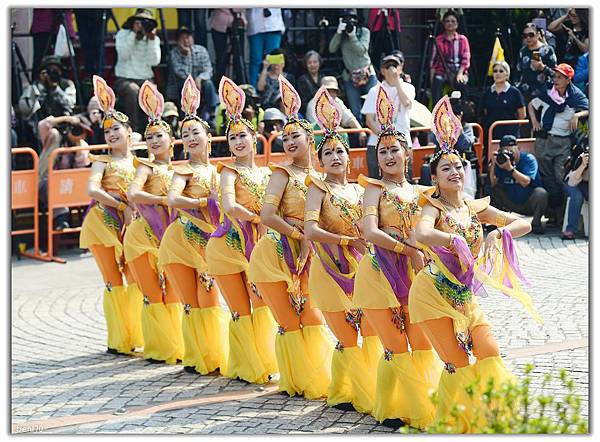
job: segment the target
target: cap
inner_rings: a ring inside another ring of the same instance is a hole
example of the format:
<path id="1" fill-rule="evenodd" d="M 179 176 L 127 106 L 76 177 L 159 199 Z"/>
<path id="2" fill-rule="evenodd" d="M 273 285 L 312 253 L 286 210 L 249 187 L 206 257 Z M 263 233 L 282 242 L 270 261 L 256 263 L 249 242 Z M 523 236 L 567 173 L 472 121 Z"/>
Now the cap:
<path id="1" fill-rule="evenodd" d="M 405 60 L 396 54 L 388 54 L 381 59 L 381 66 L 388 64 L 394 63 L 398 65 L 403 63 L 404 61 Z"/>
<path id="2" fill-rule="evenodd" d="M 256 91 L 256 90 L 252 85 L 248 84 L 243 84 L 238 86 L 242 89 L 247 97 L 255 98 L 259 98 L 259 96 Z"/>
<path id="3" fill-rule="evenodd" d="M 325 87 L 327 89 L 332 89 L 340 91 L 339 90 L 338 82 L 335 76 L 324 76 L 321 80 L 321 86 Z"/>
<path id="4" fill-rule="evenodd" d="M 179 117 L 179 113 L 177 108 L 174 102 L 168 101 L 166 103 L 165 101 L 164 109 L 162 115 L 163 118 L 170 117 L 172 116 Z"/>
<path id="5" fill-rule="evenodd" d="M 347 9 L 342 9 L 342 16 L 354 16 L 358 17 L 358 13 L 356 8 L 345 8 Z"/>
<path id="6" fill-rule="evenodd" d="M 574 75 L 574 69 L 569 65 L 565 63 L 561 63 L 554 68 L 552 69 L 556 72 L 558 72 L 565 76 L 571 80 L 573 79 Z"/>
<path id="7" fill-rule="evenodd" d="M 134 20 L 138 19 L 145 20 L 150 20 L 154 23 L 154 27 L 157 27 L 157 22 L 154 17 L 154 15 L 151 9 L 145 8 L 137 8 L 135 14 L 129 17 L 123 25 L 122 27 L 126 29 L 130 29 L 132 24 Z"/>
<path id="8" fill-rule="evenodd" d="M 501 138 L 499 146 L 502 147 L 512 146 L 518 144 L 517 139 L 514 135 L 505 135 Z"/>
<path id="9" fill-rule="evenodd" d="M 177 41 L 181 35 L 184 34 L 189 34 L 189 35 L 193 34 L 191 30 L 186 26 L 180 26 L 177 30 L 175 35 Z"/>
<path id="10" fill-rule="evenodd" d="M 50 65 L 55 65 L 64 70 L 64 67 L 59 57 L 53 55 L 49 55 L 44 57 L 41 61 L 40 65 L 40 69 L 45 69 Z"/>
<path id="11" fill-rule="evenodd" d="M 286 121 L 285 115 L 278 109 L 276 108 L 267 108 L 264 112 L 263 120 L 277 120 Z"/>

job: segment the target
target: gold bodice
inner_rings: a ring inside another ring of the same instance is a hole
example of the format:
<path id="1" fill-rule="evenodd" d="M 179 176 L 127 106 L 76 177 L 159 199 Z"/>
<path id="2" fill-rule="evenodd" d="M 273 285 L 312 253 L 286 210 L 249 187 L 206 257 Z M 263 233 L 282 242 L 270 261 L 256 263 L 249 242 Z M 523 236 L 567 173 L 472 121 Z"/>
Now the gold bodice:
<path id="1" fill-rule="evenodd" d="M 218 176 L 216 167 L 210 164 L 208 165 L 193 165 L 189 163 L 174 166 L 174 173 L 186 177 L 187 181 L 185 187 L 181 192 L 182 195 L 189 198 L 205 198 L 209 196 L 212 188 L 218 189 Z"/>
<path id="2" fill-rule="evenodd" d="M 113 159 L 111 155 L 95 155 L 89 154 L 90 160 L 93 161 L 98 161 L 106 164 L 100 184 L 103 189 L 108 192 L 114 194 L 119 194 L 122 200 L 126 201 L 126 193 L 129 183 L 134 179 L 135 175 L 134 157 L 132 156 L 116 161 Z"/>
<path id="3" fill-rule="evenodd" d="M 464 200 L 469 210 L 469 220 L 466 224 L 458 220 L 453 216 L 448 213 L 447 209 L 439 199 L 433 197 L 434 187 L 421 192 L 422 204 L 429 203 L 440 210 L 440 215 L 436 221 L 435 227 L 442 231 L 459 235 L 465 239 L 473 256 L 477 257 L 484 241 L 482 224 L 477 215 L 486 209 L 490 203 L 490 197 L 473 200 Z"/>
<path id="4" fill-rule="evenodd" d="M 171 185 L 173 173 L 173 169 L 171 164 L 157 164 L 146 159 L 140 158 L 136 158 L 133 164 L 137 166 L 140 164 L 146 165 L 152 169 L 152 173 L 147 177 L 142 190 L 156 196 L 166 196 Z"/>
<path id="5" fill-rule="evenodd" d="M 321 206 L 320 213 L 319 226 L 328 232 L 343 235 L 354 237 L 360 237 L 359 223 L 362 217 L 362 198 L 364 191 L 362 187 L 354 183 L 349 183 L 348 186 L 354 190 L 354 197 L 350 200 L 345 197 L 335 194 L 327 182 L 318 178 L 314 175 L 310 175 L 306 177 L 305 183 L 308 187 L 311 183 L 326 193 Z"/>
<path id="6" fill-rule="evenodd" d="M 407 238 L 411 230 L 414 230 L 420 217 L 421 209 L 419 205 L 419 193 L 416 186 L 412 184 L 413 196 L 410 200 L 406 200 L 400 194 L 400 188 L 387 189 L 382 181 L 370 178 L 360 175 L 358 180 L 359 184 L 365 188 L 370 184 L 374 185 L 382 189 L 378 206 L 378 227 L 382 229 L 391 228 L 401 233 L 403 238 Z"/>
<path id="7" fill-rule="evenodd" d="M 268 167 L 273 171 L 277 169 L 283 170 L 288 174 L 289 178 L 283 193 L 279 207 L 279 216 L 286 218 L 292 218 L 300 221 L 304 221 L 304 210 L 306 199 L 307 187 L 304 182 L 304 180 L 300 180 L 294 172 L 287 166 L 276 164 L 272 164 Z"/>
<path id="8" fill-rule="evenodd" d="M 235 188 L 235 198 L 237 203 L 256 214 L 260 214 L 266 189 L 271 172 L 269 168 L 265 167 L 249 168 L 240 166 L 233 164 L 225 164 L 220 161 L 217 165 L 217 172 L 220 173 L 224 167 L 233 171 L 236 173 Z"/>

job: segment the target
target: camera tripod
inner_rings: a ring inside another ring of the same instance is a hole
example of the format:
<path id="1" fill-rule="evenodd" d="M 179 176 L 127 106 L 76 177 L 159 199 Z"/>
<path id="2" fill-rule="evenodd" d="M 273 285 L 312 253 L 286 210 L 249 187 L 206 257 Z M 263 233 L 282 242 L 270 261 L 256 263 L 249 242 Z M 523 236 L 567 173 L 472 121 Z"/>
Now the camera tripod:
<path id="1" fill-rule="evenodd" d="M 23 87 L 22 76 L 24 76 L 29 85 L 32 83 L 29 77 L 26 63 L 21 51 L 15 40 L 14 31 L 16 24 L 12 22 L 11 27 L 11 77 L 13 81 L 11 84 L 12 88 L 11 92 L 12 96 L 11 104 L 16 105 L 23 91 Z"/>
<path id="2" fill-rule="evenodd" d="M 396 23 L 396 30 L 390 30 L 389 27 L 388 16 L 391 11 L 392 15 L 394 10 L 388 11 L 388 9 L 379 9 L 376 16 L 372 27 L 376 27 L 378 24 L 382 24 L 380 30 L 376 32 L 372 32 L 372 37 L 370 41 L 370 49 L 371 59 L 377 70 L 379 71 L 381 55 L 390 53 L 391 51 L 400 49 L 400 44 L 399 33 L 397 29 L 398 23 Z"/>
<path id="3" fill-rule="evenodd" d="M 56 9 L 56 13 L 58 16 L 58 24 L 62 24 L 64 26 L 66 33 L 68 51 L 69 55 L 68 54 L 73 75 L 73 80 L 75 84 L 77 97 L 77 101 L 81 107 L 85 105 L 82 98 L 78 72 L 75 57 L 75 53 L 72 40 L 69 31 L 67 24 L 65 13 L 63 9 Z M 46 46 L 43 56 L 48 55 L 51 39 L 49 39 Z"/>
<path id="4" fill-rule="evenodd" d="M 435 47 L 438 54 L 440 53 L 438 45 L 435 36 L 438 32 L 439 22 L 438 20 L 427 20 L 427 29 L 428 35 L 425 41 L 425 46 L 421 60 L 418 83 L 417 82 L 418 100 L 422 103 L 427 103 L 427 85 L 429 77 L 429 69 L 427 66 L 428 61 L 430 60 L 433 53 L 433 48 Z"/>
<path id="5" fill-rule="evenodd" d="M 232 77 L 237 84 L 247 84 L 248 80 L 245 68 L 243 49 L 243 39 L 245 32 L 243 25 L 240 25 L 241 18 L 236 16 L 230 30 L 228 31 L 229 37 L 230 48 L 226 55 L 226 71 L 231 65 Z"/>

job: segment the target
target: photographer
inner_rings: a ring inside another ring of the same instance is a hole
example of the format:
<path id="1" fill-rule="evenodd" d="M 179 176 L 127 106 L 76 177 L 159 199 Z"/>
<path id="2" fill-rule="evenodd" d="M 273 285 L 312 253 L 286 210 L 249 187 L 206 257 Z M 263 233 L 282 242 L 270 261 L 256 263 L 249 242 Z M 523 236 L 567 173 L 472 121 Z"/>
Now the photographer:
<path id="1" fill-rule="evenodd" d="M 464 98 L 466 94 L 468 79 L 468 70 L 470 66 L 470 61 L 471 55 L 469 42 L 466 36 L 458 33 L 458 14 L 452 10 L 448 10 L 442 17 L 443 32 L 435 38 L 435 43 L 431 58 L 430 67 L 430 75 L 432 102 L 435 104 L 442 97 L 444 84 L 448 84 L 452 90 L 460 90 Z"/>
<path id="2" fill-rule="evenodd" d="M 258 79 L 256 88 L 261 95 L 261 105 L 265 108 L 277 107 L 277 101 L 279 93 L 279 75 L 283 75 L 290 83 L 294 84 L 296 79 L 290 74 L 284 72 L 286 59 L 282 49 L 276 48 L 269 53 L 263 62 L 263 68 Z"/>
<path id="3" fill-rule="evenodd" d="M 189 28 L 182 26 L 176 32 L 177 46 L 170 51 L 169 70 L 169 76 L 167 86 L 167 99 L 171 100 L 175 102 L 179 101 L 182 88 L 186 79 L 190 74 L 194 79 L 197 87 L 200 91 L 201 101 L 198 115 L 203 119 L 210 122 L 214 117 L 214 113 L 215 109 L 218 104 L 218 98 L 214 83 L 212 81 L 212 66 L 210 56 L 208 50 L 204 47 L 194 43 L 194 36 Z"/>
<path id="4" fill-rule="evenodd" d="M 58 57 L 52 56 L 47 56 L 42 59 L 38 81 L 24 89 L 19 101 L 19 108 L 22 118 L 29 124 L 39 143 L 42 137 L 38 133 L 38 122 L 49 116 L 60 116 L 68 114 L 72 112 L 76 102 L 76 89 L 74 83 L 70 80 L 62 77 L 63 71 L 63 67 Z"/>
<path id="5" fill-rule="evenodd" d="M 520 152 L 516 138 L 512 135 L 505 135 L 501 138 L 499 151 L 494 154 L 495 158 L 489 163 L 489 173 L 490 183 L 492 187 L 491 204 L 499 209 L 514 212 L 533 217 L 532 224 L 532 234 L 543 234 L 544 230 L 541 224 L 541 218 L 548 204 L 548 193 L 542 186 L 536 158 L 532 154 L 525 152 Z"/>
<path id="6" fill-rule="evenodd" d="M 415 88 L 412 84 L 405 82 L 403 73 L 404 57 L 401 52 L 387 55 L 381 59 L 381 74 L 383 78 L 382 86 L 389 96 L 391 101 L 394 105 L 396 113 L 393 122 L 395 129 L 404 135 L 409 147 L 413 147 L 410 132 L 410 120 L 409 113 L 416 95 Z M 370 177 L 380 179 L 376 148 L 377 138 L 382 129 L 376 118 L 376 104 L 378 89 L 377 85 L 369 90 L 361 111 L 365 115 L 367 127 L 372 131 L 367 142 L 367 163 Z"/>
<path id="7" fill-rule="evenodd" d="M 333 54 L 341 48 L 343 63 L 345 68 L 342 74 L 348 104 L 353 114 L 360 123 L 364 124 L 363 117 L 361 113 L 361 96 L 367 94 L 370 89 L 376 85 L 377 81 L 376 74 L 371 62 L 368 51 L 370 43 L 370 32 L 367 28 L 360 25 L 356 9 L 343 9 L 343 16 L 339 18 L 339 22 L 336 34 L 331 39 L 329 45 L 329 52 Z"/>
<path id="8" fill-rule="evenodd" d="M 138 8 L 133 16 L 129 17 L 115 37 L 118 60 L 115 66 L 115 78 L 114 89 L 117 96 L 117 108 L 129 116 L 133 131 L 143 132 L 145 119 L 138 104 L 138 90 L 145 80 L 154 81 L 154 74 L 152 67 L 158 65 L 161 57 L 160 40 L 156 33 L 157 24 L 150 9 Z"/>
<path id="9" fill-rule="evenodd" d="M 86 137 L 93 133 L 90 122 L 84 115 L 78 116 L 50 116 L 39 122 L 38 129 L 42 144 L 42 149 L 39 159 L 39 196 L 42 209 L 47 208 L 47 175 L 50 167 L 48 163 L 51 153 L 60 147 L 70 147 L 87 146 Z M 52 169 L 66 169 L 86 167 L 90 164 L 87 149 L 77 152 L 59 155 L 56 159 Z M 68 217 L 69 213 L 67 208 L 56 208 L 53 214 L 55 230 L 61 230 L 69 227 Z"/>
<path id="10" fill-rule="evenodd" d="M 579 225 L 579 219 L 584 201 L 588 201 L 589 197 L 589 191 L 588 187 L 589 183 L 589 148 L 587 145 L 582 148 L 575 147 L 572 157 L 575 161 L 569 161 L 569 171 L 566 176 L 563 184 L 566 193 L 569 199 L 566 230 L 562 232 L 561 237 L 568 240 L 575 239 Z"/>
<path id="11" fill-rule="evenodd" d="M 562 184 L 564 165 L 569 156 L 572 143 L 572 136 L 576 131 L 580 119 L 589 116 L 589 101 L 581 91 L 571 83 L 574 73 L 573 68 L 567 64 L 563 63 L 554 68 L 553 84 L 551 88 L 543 90 L 541 94 L 530 102 L 527 107 L 533 130 L 536 137 L 535 144 L 535 155 L 539 162 L 540 171 L 544 186 L 550 195 L 550 208 L 556 213 L 550 213 L 548 217 L 558 222 L 563 200 L 563 193 Z M 541 118 L 538 119 L 537 111 L 541 109 Z"/>

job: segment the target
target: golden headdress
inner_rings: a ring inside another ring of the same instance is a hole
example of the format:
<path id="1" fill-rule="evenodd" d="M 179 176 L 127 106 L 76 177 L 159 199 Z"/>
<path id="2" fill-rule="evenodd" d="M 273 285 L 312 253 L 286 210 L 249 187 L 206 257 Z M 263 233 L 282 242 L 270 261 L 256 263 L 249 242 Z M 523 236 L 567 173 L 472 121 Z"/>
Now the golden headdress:
<path id="1" fill-rule="evenodd" d="M 184 83 L 181 93 L 181 108 L 184 112 L 185 116 L 181 123 L 182 127 L 187 121 L 199 121 L 205 128 L 208 132 L 211 126 L 204 120 L 197 116 L 196 112 L 200 105 L 201 99 L 201 95 L 200 91 L 197 87 L 195 82 L 191 75 L 188 75 Z"/>
<path id="2" fill-rule="evenodd" d="M 170 135 L 171 135 L 171 127 L 164 121 L 161 118 L 164 108 L 164 97 L 158 90 L 154 84 L 147 80 L 142 85 L 139 91 L 138 98 L 138 102 L 141 108 L 148 117 L 149 122 L 146 127 L 144 136 L 146 137 L 149 128 L 153 126 L 158 125 Z"/>
<path id="3" fill-rule="evenodd" d="M 378 147 L 383 136 L 393 136 L 398 140 L 403 147 L 407 148 L 408 144 L 404 135 L 395 129 L 393 122 L 395 116 L 396 110 L 387 92 L 384 88 L 382 84 L 379 84 L 376 101 L 376 117 L 381 127 L 381 131 L 378 137 L 376 146 Z"/>
<path id="4" fill-rule="evenodd" d="M 295 125 L 299 126 L 306 131 L 309 137 L 313 137 L 312 125 L 305 119 L 299 119 L 298 114 L 301 104 L 301 98 L 290 82 L 282 75 L 280 75 L 279 80 L 280 92 L 285 114 L 287 118 L 287 122 L 284 126 L 284 130 L 289 125 Z"/>
<path id="5" fill-rule="evenodd" d="M 229 120 L 225 131 L 227 135 L 232 125 L 235 125 L 241 122 L 253 132 L 256 130 L 251 122 L 241 116 L 245 106 L 246 95 L 241 88 L 235 84 L 232 80 L 225 76 L 222 76 L 219 86 L 219 95 L 220 101 L 225 108 L 226 114 Z"/>
<path id="6" fill-rule="evenodd" d="M 454 114 L 448 97 L 444 96 L 435 106 L 432 112 L 432 130 L 437 140 L 439 146 L 436 149 L 430 160 L 432 163 L 437 160 L 443 155 L 448 154 L 453 154 L 460 157 L 454 146 L 461 132 L 462 128 L 461 122 Z"/>
<path id="7" fill-rule="evenodd" d="M 93 83 L 94 93 L 104 114 L 102 125 L 105 128 L 110 126 L 114 120 L 124 123 L 129 124 L 129 118 L 124 114 L 114 109 L 116 101 L 114 92 L 102 77 L 94 75 L 92 79 Z"/>
<path id="8" fill-rule="evenodd" d="M 325 87 L 321 87 L 317 92 L 315 96 L 314 113 L 318 123 L 321 128 L 325 133 L 317 148 L 317 152 L 322 148 L 328 139 L 336 139 L 342 143 L 348 151 L 349 147 L 345 140 L 336 132 L 341 122 L 341 111 L 338 106 Z"/>

